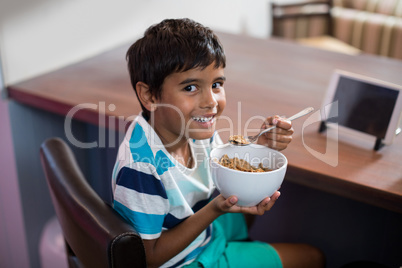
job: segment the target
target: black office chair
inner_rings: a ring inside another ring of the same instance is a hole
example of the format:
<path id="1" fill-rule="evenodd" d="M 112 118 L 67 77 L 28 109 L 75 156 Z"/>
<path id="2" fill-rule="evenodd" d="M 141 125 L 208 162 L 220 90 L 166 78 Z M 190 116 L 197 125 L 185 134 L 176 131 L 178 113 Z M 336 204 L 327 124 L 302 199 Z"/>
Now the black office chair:
<path id="1" fill-rule="evenodd" d="M 69 267 L 86 267 L 91 268 L 114 267 L 146 267 L 145 249 L 141 238 L 133 227 L 126 222 L 108 205 L 100 198 L 87 182 L 82 173 L 71 150 L 65 142 L 57 137 L 45 141 L 41 146 L 40 153 L 42 164 L 46 177 L 52 200 L 66 243 Z"/>

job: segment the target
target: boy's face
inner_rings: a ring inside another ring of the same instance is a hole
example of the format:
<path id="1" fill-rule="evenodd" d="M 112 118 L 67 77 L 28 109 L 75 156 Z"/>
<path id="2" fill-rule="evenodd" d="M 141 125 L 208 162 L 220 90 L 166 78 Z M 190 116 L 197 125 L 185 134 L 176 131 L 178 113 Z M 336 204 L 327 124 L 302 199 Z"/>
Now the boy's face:
<path id="1" fill-rule="evenodd" d="M 215 68 L 214 63 L 203 69 L 191 69 L 187 71 L 174 73 L 166 77 L 162 86 L 162 91 L 161 98 L 157 99 L 156 109 L 154 112 L 154 128 L 165 144 L 174 145 L 189 138 L 194 139 L 204 139 L 211 138 L 215 130 L 216 120 L 225 108 L 226 102 L 225 92 L 223 86 L 225 80 L 223 68 Z"/>

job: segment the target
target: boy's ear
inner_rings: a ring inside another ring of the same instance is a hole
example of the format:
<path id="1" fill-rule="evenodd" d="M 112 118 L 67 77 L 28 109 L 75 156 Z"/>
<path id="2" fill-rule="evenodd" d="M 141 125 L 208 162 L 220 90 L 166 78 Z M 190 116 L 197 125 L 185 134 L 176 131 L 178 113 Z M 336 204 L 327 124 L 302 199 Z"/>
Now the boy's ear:
<path id="1" fill-rule="evenodd" d="M 148 85 L 142 82 L 137 82 L 136 87 L 136 91 L 139 99 L 142 104 L 148 111 L 152 112 L 156 110 L 156 100 L 155 96 L 153 96 L 150 90 Z"/>

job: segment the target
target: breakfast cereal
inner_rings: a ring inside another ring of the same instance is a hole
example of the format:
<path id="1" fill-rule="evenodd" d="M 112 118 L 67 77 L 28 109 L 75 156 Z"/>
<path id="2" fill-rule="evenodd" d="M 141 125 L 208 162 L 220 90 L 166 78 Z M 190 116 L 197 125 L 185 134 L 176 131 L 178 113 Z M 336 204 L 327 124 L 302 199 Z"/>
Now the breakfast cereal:
<path id="1" fill-rule="evenodd" d="M 250 142 L 241 135 L 233 135 L 229 137 L 229 142 L 233 144 L 250 144 Z"/>
<path id="2" fill-rule="evenodd" d="M 221 158 L 218 163 L 222 165 L 223 166 L 236 170 L 247 172 L 265 172 L 272 171 L 272 169 L 266 168 L 262 166 L 262 162 L 261 164 L 260 162 L 258 167 L 255 167 L 249 164 L 246 160 L 241 159 L 237 158 L 239 157 L 229 158 L 227 154 L 226 154 L 221 157 Z"/>

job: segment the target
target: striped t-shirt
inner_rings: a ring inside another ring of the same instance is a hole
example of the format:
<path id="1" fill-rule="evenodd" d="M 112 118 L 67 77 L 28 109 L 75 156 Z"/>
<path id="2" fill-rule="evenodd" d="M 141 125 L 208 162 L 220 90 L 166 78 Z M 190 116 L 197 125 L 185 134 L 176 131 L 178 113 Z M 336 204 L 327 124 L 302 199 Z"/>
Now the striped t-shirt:
<path id="1" fill-rule="evenodd" d="M 157 239 L 163 231 L 172 228 L 204 206 L 209 200 L 214 188 L 211 178 L 208 160 L 211 147 L 217 142 L 222 143 L 217 135 L 207 140 L 189 140 L 192 153 L 193 167 L 187 168 L 176 160 L 166 149 L 154 130 L 141 115 L 132 122 L 120 147 L 112 178 L 112 182 L 114 202 L 114 209 L 133 225 L 143 239 Z M 211 239 L 212 224 L 201 233 L 187 248 L 160 267 L 179 267 L 193 261 Z"/>

